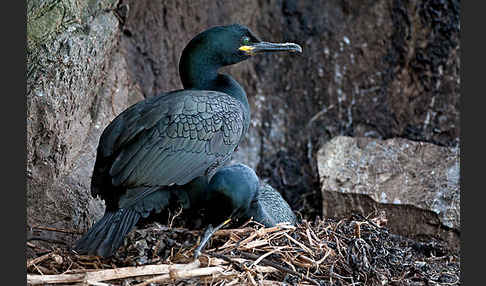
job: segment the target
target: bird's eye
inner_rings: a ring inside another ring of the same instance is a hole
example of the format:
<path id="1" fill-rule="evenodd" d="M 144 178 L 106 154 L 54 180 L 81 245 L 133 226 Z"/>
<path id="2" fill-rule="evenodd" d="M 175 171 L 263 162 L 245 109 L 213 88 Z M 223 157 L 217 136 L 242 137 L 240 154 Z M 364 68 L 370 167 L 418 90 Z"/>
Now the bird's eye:
<path id="1" fill-rule="evenodd" d="M 246 45 L 250 43 L 250 38 L 247 36 L 243 36 L 241 41 L 242 41 L 243 44 Z"/>

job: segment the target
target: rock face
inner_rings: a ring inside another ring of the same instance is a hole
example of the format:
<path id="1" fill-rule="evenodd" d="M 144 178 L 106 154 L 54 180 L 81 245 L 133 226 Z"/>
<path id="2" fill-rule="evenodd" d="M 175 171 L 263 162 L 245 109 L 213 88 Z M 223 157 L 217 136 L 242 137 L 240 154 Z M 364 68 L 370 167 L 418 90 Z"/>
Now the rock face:
<path id="1" fill-rule="evenodd" d="M 447 146 L 458 146 L 460 130 L 459 121 L 460 81 L 459 0 L 444 1 L 438 0 L 423 1 L 387 0 L 359 1 L 348 0 L 276 1 L 223 1 L 201 0 L 193 1 L 109 0 L 81 1 L 27 0 L 27 207 L 27 223 L 84 230 L 103 212 L 103 203 L 90 197 L 89 187 L 98 139 L 102 131 L 111 120 L 129 105 L 158 93 L 181 88 L 178 72 L 178 63 L 183 47 L 197 33 L 211 26 L 238 23 L 245 24 L 263 39 L 271 41 L 290 41 L 298 43 L 304 48 L 301 55 L 273 55 L 259 56 L 224 70 L 234 76 L 247 91 L 252 111 L 252 123 L 246 139 L 233 159 L 256 169 L 258 175 L 282 193 L 293 209 L 311 217 L 322 214 L 316 159 L 316 151 L 330 139 L 340 135 L 359 137 L 387 138 L 400 137 Z"/>
<path id="2" fill-rule="evenodd" d="M 114 116 L 134 102 L 142 98 L 140 93 L 133 92 L 127 79 L 126 61 L 119 50 L 119 42 L 118 21 L 113 12 L 108 11 L 117 1 L 106 1 L 92 2 L 76 5 L 68 1 L 28 1 L 27 48 L 27 158 L 27 225 L 47 225 L 63 228 L 75 228 L 90 224 L 103 213 L 103 204 L 98 200 L 93 200 L 89 192 L 91 174 L 95 158 L 97 143 L 103 129 Z"/>
<path id="3" fill-rule="evenodd" d="M 459 149 L 442 147 L 432 144 L 412 141 L 398 138 L 386 140 L 381 140 L 363 137 L 357 138 L 339 136 L 328 142 L 318 152 L 318 167 L 322 185 L 323 213 L 325 217 L 341 217 L 352 212 L 358 212 L 365 216 L 375 211 L 385 210 L 388 220 L 388 228 L 405 235 L 417 237 L 426 236 L 436 236 L 447 241 L 455 248 L 459 248 L 460 220 L 460 168 Z"/>

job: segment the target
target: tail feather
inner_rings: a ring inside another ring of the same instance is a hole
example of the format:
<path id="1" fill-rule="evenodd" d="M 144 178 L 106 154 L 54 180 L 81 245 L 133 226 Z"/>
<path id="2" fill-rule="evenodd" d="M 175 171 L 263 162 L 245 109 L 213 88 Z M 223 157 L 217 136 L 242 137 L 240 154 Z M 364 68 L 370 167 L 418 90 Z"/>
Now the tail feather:
<path id="1" fill-rule="evenodd" d="M 140 219 L 140 215 L 136 210 L 130 209 L 120 209 L 115 212 L 106 212 L 104 216 L 90 228 L 86 234 L 75 243 L 74 250 L 81 254 L 89 254 L 107 257 L 112 256 L 117 249 L 121 246 L 125 237 L 138 221 Z"/>
<path id="2" fill-rule="evenodd" d="M 139 213 L 135 211 L 131 211 L 129 214 L 123 217 L 123 221 L 120 225 L 119 223 L 119 229 L 116 231 L 124 235 L 120 235 L 114 236 L 113 240 L 112 245 L 116 246 L 116 250 L 123 242 L 125 237 L 130 231 L 133 227 L 138 221 L 140 217 Z"/>
<path id="3" fill-rule="evenodd" d="M 190 183 L 184 186 L 158 187 L 141 187 L 129 189 L 118 199 L 118 209 L 114 211 L 106 211 L 103 217 L 90 228 L 86 234 L 75 243 L 74 250 L 81 254 L 91 254 L 105 257 L 112 256 L 116 250 L 120 247 L 123 242 L 125 237 L 141 218 L 146 218 L 152 213 L 158 213 L 170 207 L 171 203 L 181 204 L 184 209 L 188 209 L 201 200 L 201 198 L 204 194 L 203 189 L 208 180 L 204 177 L 198 177 Z"/>

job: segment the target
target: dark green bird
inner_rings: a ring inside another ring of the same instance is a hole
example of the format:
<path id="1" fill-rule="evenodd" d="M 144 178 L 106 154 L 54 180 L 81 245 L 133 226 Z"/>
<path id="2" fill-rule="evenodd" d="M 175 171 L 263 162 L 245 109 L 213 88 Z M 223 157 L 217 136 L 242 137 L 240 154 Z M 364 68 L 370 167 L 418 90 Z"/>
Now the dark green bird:
<path id="1" fill-rule="evenodd" d="M 217 230 L 230 223 L 237 226 L 250 219 L 260 223 L 266 227 L 272 227 L 280 223 L 287 223 L 291 225 L 296 225 L 297 219 L 290 207 L 280 194 L 269 185 L 260 181 L 255 172 L 248 166 L 241 164 L 226 166 L 218 170 L 207 184 L 204 190 L 203 203 L 202 208 L 205 215 L 205 223 L 209 223 L 203 234 L 201 242 L 194 251 L 194 257 L 196 258 L 201 254 L 203 249 L 211 237 Z M 217 224 L 214 229 L 212 223 Z M 189 193 L 194 190 L 188 190 Z"/>
<path id="2" fill-rule="evenodd" d="M 225 219 L 230 218 L 237 221 L 243 222 L 251 218 L 267 227 L 272 227 L 279 223 L 288 223 L 292 225 L 296 224 L 297 220 L 295 215 L 288 204 L 282 197 L 279 192 L 274 189 L 269 185 L 260 181 L 255 172 L 249 167 L 243 164 L 236 164 L 234 165 L 226 166 L 219 169 L 209 182 L 206 188 L 206 201 L 205 206 L 210 214 L 207 222 L 216 223 L 221 223 Z"/>
<path id="3" fill-rule="evenodd" d="M 159 212 L 168 206 L 172 192 L 188 188 L 203 175 L 209 178 L 229 158 L 244 137 L 249 127 L 250 119 L 250 110 L 246 93 L 239 83 L 230 76 L 217 72 L 221 67 L 238 63 L 258 53 L 283 51 L 290 52 L 302 52 L 301 46 L 291 43 L 276 44 L 260 41 L 247 27 L 240 25 L 230 25 L 211 28 L 199 34 L 188 43 L 182 54 L 179 65 L 179 73 L 185 89 L 160 94 L 144 100 L 130 107 L 117 116 L 104 130 L 99 142 L 91 184 L 91 192 L 94 197 L 99 196 L 106 202 L 105 215 L 90 228 L 86 234 L 76 242 L 74 250 L 81 254 L 92 254 L 102 256 L 111 256 L 119 247 L 127 234 L 140 219 L 154 212 Z"/>

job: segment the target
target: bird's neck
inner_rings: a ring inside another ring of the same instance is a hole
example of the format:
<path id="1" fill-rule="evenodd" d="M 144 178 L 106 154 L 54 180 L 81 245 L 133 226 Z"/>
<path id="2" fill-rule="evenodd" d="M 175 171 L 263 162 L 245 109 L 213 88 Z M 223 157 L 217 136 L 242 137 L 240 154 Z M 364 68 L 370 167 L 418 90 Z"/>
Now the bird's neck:
<path id="1" fill-rule="evenodd" d="M 198 56 L 197 53 L 192 53 L 192 55 L 188 55 L 182 58 L 179 68 L 179 72 L 184 89 L 220 91 L 229 95 L 241 102 L 246 110 L 246 114 L 250 114 L 249 102 L 246 93 L 239 83 L 229 75 L 217 73 L 220 67 L 222 66 L 212 63 L 203 56 Z"/>
<path id="2" fill-rule="evenodd" d="M 196 51 L 191 51 L 186 53 L 184 52 L 181 58 L 181 61 L 179 65 L 179 72 L 182 83 L 185 89 L 208 90 L 214 90 L 213 87 L 218 77 L 218 69 L 221 67 L 211 62 L 205 55 L 200 55 L 200 52 Z"/>

